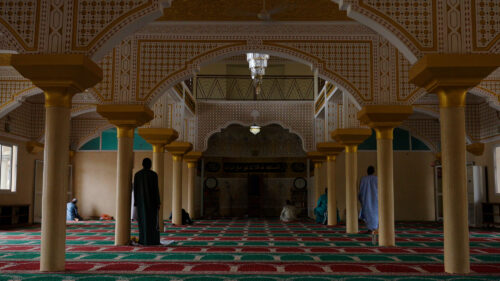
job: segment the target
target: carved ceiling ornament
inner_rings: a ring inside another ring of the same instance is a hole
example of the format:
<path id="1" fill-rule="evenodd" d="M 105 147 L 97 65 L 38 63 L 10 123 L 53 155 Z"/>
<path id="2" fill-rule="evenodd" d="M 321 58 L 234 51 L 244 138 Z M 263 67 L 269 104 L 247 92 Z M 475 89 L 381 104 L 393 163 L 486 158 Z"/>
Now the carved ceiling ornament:
<path id="1" fill-rule="evenodd" d="M 10 44 L 18 53 L 82 53 L 99 60 L 104 55 L 110 51 L 114 45 L 129 34 L 161 15 L 163 9 L 162 4 L 167 4 L 171 1 L 163 0 L 119 0 L 115 1 L 95 0 L 7 0 L 0 2 L 0 31 L 3 36 L 2 41 L 11 41 L 16 43 Z"/>
<path id="2" fill-rule="evenodd" d="M 426 53 L 498 53 L 500 49 L 500 23 L 498 19 L 500 7 L 500 2 L 496 0 L 425 0 L 411 1 L 389 0 L 332 0 L 341 4 L 340 9 L 347 11 L 348 16 L 384 35 L 410 62 L 414 63 Z"/>

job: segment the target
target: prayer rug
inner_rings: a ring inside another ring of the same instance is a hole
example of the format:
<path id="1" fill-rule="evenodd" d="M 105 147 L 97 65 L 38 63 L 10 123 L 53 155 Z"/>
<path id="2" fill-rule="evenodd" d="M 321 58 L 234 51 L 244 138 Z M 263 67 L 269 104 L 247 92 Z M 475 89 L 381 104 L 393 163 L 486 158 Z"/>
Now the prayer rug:
<path id="1" fill-rule="evenodd" d="M 345 226 L 327 227 L 308 220 L 285 224 L 275 220 L 254 219 L 236 220 L 200 220 L 189 226 L 177 227 L 168 224 L 165 232 L 161 234 L 162 241 L 173 241 L 169 246 L 114 246 L 114 221 L 89 221 L 67 224 L 66 273 L 39 273 L 40 227 L 33 227 L 0 232 L 0 280 L 198 280 L 400 280 L 500 280 L 500 231 L 470 230 L 471 273 L 463 276 L 445 274 L 443 267 L 443 242 L 442 225 L 434 223 L 397 223 L 396 228 L 396 247 L 379 247 L 373 244 L 372 236 L 367 234 L 345 234 Z M 132 235 L 137 235 L 137 225 L 133 224 Z"/>

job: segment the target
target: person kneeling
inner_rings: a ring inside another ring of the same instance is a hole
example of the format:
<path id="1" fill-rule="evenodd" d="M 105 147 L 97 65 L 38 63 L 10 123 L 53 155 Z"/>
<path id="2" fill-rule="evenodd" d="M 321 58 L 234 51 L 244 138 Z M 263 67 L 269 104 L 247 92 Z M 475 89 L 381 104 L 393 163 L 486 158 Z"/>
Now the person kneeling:
<path id="1" fill-rule="evenodd" d="M 76 205 L 76 204 L 78 200 L 75 198 L 74 198 L 70 201 L 72 202 L 67 203 L 67 216 L 66 220 L 69 221 L 79 221 L 83 220 L 81 216 L 78 213 L 78 208 Z"/>
<path id="2" fill-rule="evenodd" d="M 286 200 L 286 204 L 283 208 L 280 216 L 280 220 L 284 222 L 291 222 L 296 220 L 297 218 L 297 208 L 288 200 Z"/>

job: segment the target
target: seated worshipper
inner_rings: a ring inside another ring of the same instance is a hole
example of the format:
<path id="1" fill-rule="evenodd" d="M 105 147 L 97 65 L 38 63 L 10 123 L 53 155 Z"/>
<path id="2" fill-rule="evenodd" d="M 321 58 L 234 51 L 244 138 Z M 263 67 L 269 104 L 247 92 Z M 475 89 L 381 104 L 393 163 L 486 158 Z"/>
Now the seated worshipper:
<path id="1" fill-rule="evenodd" d="M 190 217 L 189 213 L 183 209 L 182 210 L 182 225 L 191 224 L 193 224 L 193 222 Z M 172 213 L 170 213 L 169 219 L 172 220 Z"/>
<path id="2" fill-rule="evenodd" d="M 144 245 L 160 245 L 160 237 L 159 230 L 158 213 L 160 205 L 160 201 L 158 185 L 158 178 L 157 174 L 151 170 L 152 163 L 150 158 L 145 158 L 142 163 L 143 169 L 138 172 L 134 175 L 133 192 L 134 190 L 134 204 L 137 209 L 139 232 L 139 244 Z"/>
<path id="3" fill-rule="evenodd" d="M 374 175 L 375 171 L 374 166 L 369 166 L 367 170 L 367 176 L 362 177 L 360 184 L 360 188 L 358 197 L 361 204 L 361 209 L 359 217 L 360 219 L 364 220 L 368 229 L 367 233 L 374 233 L 378 228 L 378 199 L 377 180 L 377 176 Z"/>
<path id="4" fill-rule="evenodd" d="M 66 220 L 69 221 L 78 221 L 83 220 L 81 216 L 78 213 L 78 207 L 76 206 L 77 200 L 78 199 L 74 198 L 70 201 L 72 202 L 67 203 L 67 213 Z"/>
<path id="5" fill-rule="evenodd" d="M 316 223 L 320 223 L 325 224 L 327 223 L 327 190 L 325 187 L 325 193 L 318 198 L 317 207 L 314 209 L 314 213 L 316 217 Z"/>
<path id="6" fill-rule="evenodd" d="M 296 207 L 288 200 L 286 200 L 286 204 L 283 208 L 280 216 L 280 220 L 284 222 L 291 222 L 296 220 L 298 211 Z"/>

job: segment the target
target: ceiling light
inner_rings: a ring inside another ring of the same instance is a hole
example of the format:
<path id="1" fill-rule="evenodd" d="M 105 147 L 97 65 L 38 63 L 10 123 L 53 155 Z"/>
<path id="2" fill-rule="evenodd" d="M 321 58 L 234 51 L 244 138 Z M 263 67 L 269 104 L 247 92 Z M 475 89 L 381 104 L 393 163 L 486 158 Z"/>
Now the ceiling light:
<path id="1" fill-rule="evenodd" d="M 261 127 L 257 125 L 255 123 L 249 127 L 251 128 L 249 129 L 252 134 L 256 135 L 260 133 Z"/>

